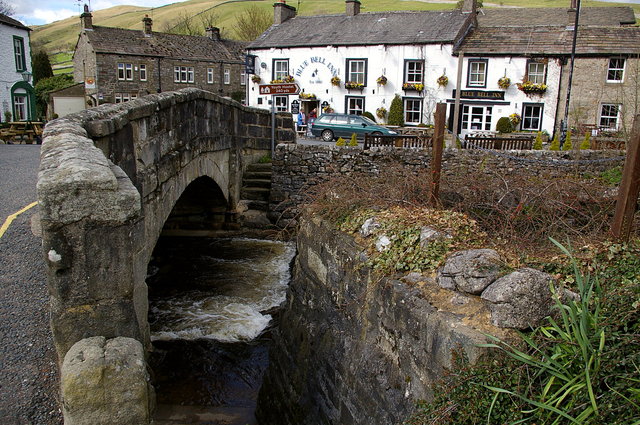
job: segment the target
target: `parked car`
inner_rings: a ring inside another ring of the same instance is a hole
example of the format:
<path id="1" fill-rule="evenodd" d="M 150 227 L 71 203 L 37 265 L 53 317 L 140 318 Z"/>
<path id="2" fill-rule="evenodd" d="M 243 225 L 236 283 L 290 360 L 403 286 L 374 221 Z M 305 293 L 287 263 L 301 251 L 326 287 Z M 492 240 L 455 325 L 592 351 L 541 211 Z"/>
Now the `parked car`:
<path id="1" fill-rule="evenodd" d="M 383 135 L 394 135 L 398 133 L 377 124 L 369 118 L 358 115 L 333 113 L 325 113 L 315 120 L 311 127 L 311 133 L 317 137 L 321 137 L 323 141 L 330 142 L 339 137 L 348 138 L 354 133 L 361 138 L 364 134 Z"/>

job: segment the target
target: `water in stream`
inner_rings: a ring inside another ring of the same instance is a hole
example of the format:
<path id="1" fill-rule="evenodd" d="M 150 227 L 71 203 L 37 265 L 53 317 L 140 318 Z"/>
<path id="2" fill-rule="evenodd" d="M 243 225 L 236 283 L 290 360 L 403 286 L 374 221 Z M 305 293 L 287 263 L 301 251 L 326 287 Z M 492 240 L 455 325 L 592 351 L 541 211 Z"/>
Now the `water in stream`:
<path id="1" fill-rule="evenodd" d="M 151 359 L 158 404 L 156 423 L 160 425 L 184 424 L 246 425 L 255 423 L 253 416 L 257 395 L 268 360 L 269 327 L 274 324 L 269 311 L 281 305 L 286 296 L 286 289 L 290 278 L 289 265 L 295 253 L 294 244 L 252 239 L 171 238 L 159 240 L 150 264 L 148 278 L 150 307 L 149 318 L 154 349 Z"/>

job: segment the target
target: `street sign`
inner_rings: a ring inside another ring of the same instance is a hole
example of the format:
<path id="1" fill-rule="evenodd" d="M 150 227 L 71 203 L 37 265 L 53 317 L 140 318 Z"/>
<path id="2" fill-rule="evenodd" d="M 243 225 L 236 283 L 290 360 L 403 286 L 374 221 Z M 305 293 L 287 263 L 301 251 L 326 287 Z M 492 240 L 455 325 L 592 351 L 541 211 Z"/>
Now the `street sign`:
<path id="1" fill-rule="evenodd" d="M 295 83 L 286 83 L 284 84 L 271 84 L 259 85 L 259 89 L 260 95 L 294 95 L 299 93 L 300 87 Z"/>

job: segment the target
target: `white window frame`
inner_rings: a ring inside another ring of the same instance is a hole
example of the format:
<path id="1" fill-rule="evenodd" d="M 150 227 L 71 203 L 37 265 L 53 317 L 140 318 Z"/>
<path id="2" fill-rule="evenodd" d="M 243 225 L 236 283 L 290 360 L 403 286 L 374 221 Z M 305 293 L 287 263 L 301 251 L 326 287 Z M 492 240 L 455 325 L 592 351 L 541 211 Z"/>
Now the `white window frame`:
<path id="1" fill-rule="evenodd" d="M 194 83 L 195 81 L 195 76 L 194 67 L 187 67 L 187 71 L 188 77 L 187 82 L 190 83 Z"/>
<path id="2" fill-rule="evenodd" d="M 474 87 L 485 88 L 487 84 L 487 77 L 488 61 L 483 59 L 470 59 L 468 62 L 468 70 L 467 87 Z"/>
<path id="3" fill-rule="evenodd" d="M 417 84 L 422 84 L 424 79 L 424 61 L 420 60 L 406 60 L 405 64 L 404 83 Z"/>
<path id="4" fill-rule="evenodd" d="M 114 96 L 114 101 L 117 105 L 118 104 L 123 102 L 123 98 L 121 93 L 115 93 Z"/>
<path id="5" fill-rule="evenodd" d="M 600 110 L 598 122 L 599 122 L 599 127 L 606 129 L 611 129 L 618 130 L 620 122 L 621 110 L 621 105 L 612 103 L 604 103 L 600 105 Z M 615 115 L 611 114 L 611 108 L 615 108 Z M 610 126 L 613 121 L 614 125 Z"/>
<path id="6" fill-rule="evenodd" d="M 181 71 L 181 67 L 179 66 L 174 66 L 174 82 L 181 82 L 181 77 L 180 79 L 181 74 L 180 69 Z"/>
<path id="7" fill-rule="evenodd" d="M 230 73 L 230 69 L 226 68 L 225 68 L 223 72 L 223 76 L 224 78 L 223 80 L 225 85 L 229 85 L 231 82 Z"/>
<path id="8" fill-rule="evenodd" d="M 404 119 L 406 124 L 414 124 L 416 125 L 422 123 L 422 98 L 408 97 L 403 99 L 404 113 Z M 414 109 L 417 104 L 418 109 Z"/>
<path id="9" fill-rule="evenodd" d="M 27 120 L 28 116 L 28 98 L 26 94 L 14 94 L 13 99 L 14 112 L 15 116 L 14 117 L 14 121 L 23 121 Z"/>
<path id="10" fill-rule="evenodd" d="M 213 84 L 214 82 L 214 69 L 212 68 L 207 68 L 207 83 L 209 84 Z"/>
<path id="11" fill-rule="evenodd" d="M 607 72 L 607 83 L 623 83 L 625 70 L 626 62 L 625 58 L 617 57 L 615 58 L 610 58 L 609 60 Z M 613 79 L 611 77 L 613 73 Z"/>
<path id="12" fill-rule="evenodd" d="M 274 96 L 275 107 L 275 111 L 278 112 L 287 112 L 288 110 L 288 96 Z"/>
<path id="13" fill-rule="evenodd" d="M 545 84 L 546 80 L 546 71 L 547 67 L 545 63 L 536 61 L 529 61 L 527 64 L 527 80 L 535 84 Z"/>
<path id="14" fill-rule="evenodd" d="M 289 59 L 273 59 L 273 80 L 283 80 L 290 75 L 289 72 Z"/>
<path id="15" fill-rule="evenodd" d="M 345 96 L 345 110 L 347 114 L 363 115 L 365 109 L 365 96 Z"/>
<path id="16" fill-rule="evenodd" d="M 147 81 L 147 71 L 146 66 L 145 64 L 141 64 L 140 66 L 139 64 L 139 77 L 140 81 Z"/>
<path id="17" fill-rule="evenodd" d="M 133 79 L 133 64 L 125 64 L 125 79 L 128 81 L 132 81 Z"/>
<path id="18" fill-rule="evenodd" d="M 123 81 L 126 79 L 125 76 L 125 64 L 123 63 L 118 63 L 117 66 L 117 70 L 118 80 Z"/>
<path id="19" fill-rule="evenodd" d="M 240 74 L 240 85 L 245 86 L 246 84 L 247 77 L 246 70 L 243 69 Z"/>
<path id="20" fill-rule="evenodd" d="M 179 83 L 194 83 L 194 67 L 178 66 L 174 66 L 174 82 Z"/>
<path id="21" fill-rule="evenodd" d="M 352 58 L 346 60 L 347 64 L 347 72 L 346 81 L 358 83 L 362 84 L 366 87 L 367 77 L 367 59 L 350 59 Z"/>
<path id="22" fill-rule="evenodd" d="M 23 72 L 27 70 L 26 65 L 26 57 L 24 43 L 24 38 L 17 36 L 13 36 L 14 57 L 15 61 L 16 69 L 17 72 Z"/>
<path id="23" fill-rule="evenodd" d="M 542 123 L 544 110 L 544 104 L 540 103 L 524 103 L 522 109 L 521 130 L 536 131 L 540 131 L 542 127 Z M 539 112 L 537 116 L 527 113 L 534 110 L 533 108 L 539 108 Z M 528 122 L 534 122 L 532 121 L 537 120 L 538 126 L 527 125 Z"/>

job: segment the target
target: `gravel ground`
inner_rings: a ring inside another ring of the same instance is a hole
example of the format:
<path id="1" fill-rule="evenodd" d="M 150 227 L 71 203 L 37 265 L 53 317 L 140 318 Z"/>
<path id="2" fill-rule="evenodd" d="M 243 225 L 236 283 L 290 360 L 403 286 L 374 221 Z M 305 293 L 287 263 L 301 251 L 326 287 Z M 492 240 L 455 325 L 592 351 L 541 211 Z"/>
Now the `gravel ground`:
<path id="1" fill-rule="evenodd" d="M 0 425 L 62 425 L 62 416 L 59 409 L 59 380 L 56 355 L 49 325 L 49 313 L 46 274 L 40 239 L 31 233 L 30 220 L 37 211 L 36 206 L 18 216 L 0 239 Z M 0 226 L 8 216 L 36 200 L 36 186 L 40 145 L 0 145 Z"/>

